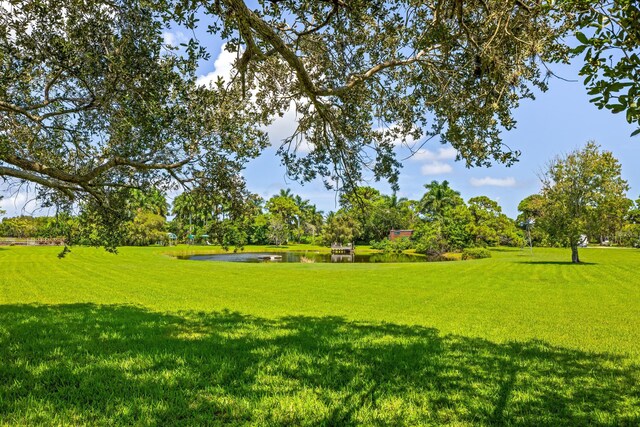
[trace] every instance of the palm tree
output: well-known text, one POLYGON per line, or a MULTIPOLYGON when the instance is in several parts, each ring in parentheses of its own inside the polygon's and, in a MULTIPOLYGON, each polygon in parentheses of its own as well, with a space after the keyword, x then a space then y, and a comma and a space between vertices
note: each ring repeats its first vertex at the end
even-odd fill
POLYGON ((292 191, 288 188, 286 189, 280 189, 278 196, 288 198, 292 198, 293 200, 293 195, 292 191))
POLYGON ((449 187, 449 183, 446 179, 441 183, 435 180, 430 183, 423 186, 428 190, 423 196, 420 202, 420 212, 429 218, 433 219, 442 218, 446 210, 454 207, 458 205, 463 201, 459 192, 456 191, 449 187))
POLYGON ((391 196, 384 195, 383 197, 387 206, 390 208, 397 208, 402 205, 402 204, 408 200, 406 197, 402 197, 398 198, 396 192, 394 191, 391 196))
POLYGON ((131 192, 129 203, 130 208, 134 211, 143 211, 166 217, 168 213, 169 207, 164 194, 156 188, 152 188, 152 189, 145 191, 134 189, 131 192))

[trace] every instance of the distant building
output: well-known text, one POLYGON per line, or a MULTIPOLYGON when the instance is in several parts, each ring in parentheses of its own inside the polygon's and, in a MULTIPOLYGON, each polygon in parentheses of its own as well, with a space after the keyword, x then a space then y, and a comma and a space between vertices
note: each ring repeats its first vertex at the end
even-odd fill
POLYGON ((589 244, 587 235, 581 235, 579 240, 578 243, 579 246, 585 248, 583 247, 588 247, 588 243, 589 244))
POLYGON ((409 238, 413 235, 414 231, 415 230, 391 230, 389 234, 389 240, 393 240, 404 237, 409 238))

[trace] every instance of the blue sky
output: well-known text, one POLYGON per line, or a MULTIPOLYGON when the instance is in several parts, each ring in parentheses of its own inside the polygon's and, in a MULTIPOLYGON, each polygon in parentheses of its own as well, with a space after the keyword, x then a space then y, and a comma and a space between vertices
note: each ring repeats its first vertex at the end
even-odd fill
MULTIPOLYGON (((569 82, 555 78, 550 82, 550 89, 544 93, 538 93, 536 101, 527 100, 514 112, 518 122, 517 129, 503 133, 503 141, 512 148, 522 152, 519 162, 510 167, 496 165, 490 168, 466 168, 463 162, 454 161, 455 151, 451 147, 443 146, 435 139, 424 145, 424 151, 404 162, 401 174, 399 196, 417 199, 424 193, 423 185, 434 180, 447 180, 466 199, 476 196, 485 195, 499 202, 506 214, 514 218, 517 214, 517 205, 525 197, 540 190, 539 175, 549 161, 555 157, 581 147, 589 140, 593 140, 612 153, 621 161, 623 178, 629 182, 631 189, 627 195, 634 200, 640 196, 640 171, 637 166, 640 155, 640 137, 629 138, 634 128, 626 122, 622 114, 616 115, 604 110, 599 110, 591 104, 578 75, 579 66, 553 65, 552 70, 563 78, 577 82, 569 82)), ((270 148, 249 164, 244 174, 250 189, 266 199, 282 188, 288 188, 313 202, 324 212, 337 209, 336 193, 326 190, 320 181, 302 185, 287 179, 285 171, 275 153, 275 148, 270 148)), ((289 115, 278 121, 268 129, 273 146, 277 147, 279 143, 293 127, 294 116, 289 115)), ((390 194, 389 185, 371 181, 370 185, 390 194)), ((398 150, 401 158, 406 157, 406 151, 398 150)), ((206 64, 202 74, 210 72, 214 67, 208 70, 206 64)), ((218 61, 218 65, 222 68, 224 61, 218 61)))
MULTIPOLYGON (((640 158, 640 137, 629 138, 634 127, 626 123, 623 114, 614 115, 607 111, 598 109, 588 102, 588 97, 578 75, 578 65, 553 65, 552 70, 559 76, 577 82, 568 82, 555 78, 551 80, 549 92, 537 94, 536 101, 526 100, 514 113, 518 123, 516 129, 503 133, 503 141, 512 148, 522 152, 519 162, 509 168, 499 165, 489 168, 466 168, 463 162, 454 162, 455 151, 434 139, 427 143, 419 154, 403 162, 404 167, 401 172, 399 196, 418 200, 424 192, 423 185, 434 180, 447 180, 467 200, 473 196, 485 195, 499 202, 506 214, 513 218, 517 215, 517 205, 525 197, 539 191, 540 187, 538 176, 550 159, 583 146, 588 140, 594 140, 621 161, 623 178, 631 185, 628 196, 634 200, 640 196, 640 170, 637 163, 640 158)), ((327 212, 337 209, 337 194, 326 190, 320 181, 300 185, 286 177, 286 172, 275 153, 280 141, 295 127, 295 116, 288 114, 267 128, 273 146, 249 164, 243 174, 250 190, 267 199, 282 188, 287 188, 316 204, 320 210, 327 212)), ((234 55, 223 51, 220 41, 202 32, 201 41, 206 40, 213 59, 200 67, 201 83, 220 75, 228 75, 234 55)), ((23 193, 9 194, 4 192, 5 199, 0 202, 0 209, 5 209, 8 216, 26 214, 47 215, 46 211, 34 211, 35 205, 28 202, 29 196, 23 193)), ((177 44, 187 38, 178 28, 165 32, 165 41, 177 44)), ((389 185, 372 181, 364 184, 375 187, 386 193, 390 193, 389 185)), ((407 154, 399 148, 399 159, 407 154)))

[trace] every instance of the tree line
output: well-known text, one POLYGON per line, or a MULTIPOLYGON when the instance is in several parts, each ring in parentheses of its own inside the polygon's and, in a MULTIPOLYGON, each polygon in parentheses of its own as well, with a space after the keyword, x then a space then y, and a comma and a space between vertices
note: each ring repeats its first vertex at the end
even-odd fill
MULTIPOLYGON (((266 200, 249 193, 241 216, 227 206, 225 199, 213 197, 199 189, 182 193, 169 205, 164 195, 158 190, 131 190, 128 205, 127 218, 120 230, 112 231, 120 234, 120 245, 145 245, 169 242, 169 234, 173 234, 179 243, 216 244, 229 248, 247 245, 281 245, 289 243, 309 243, 323 245, 349 242, 384 247, 391 230, 410 229, 416 232, 412 241, 425 253, 435 254, 471 246, 517 245, 523 243, 514 222, 503 214, 498 203, 485 196, 472 198, 466 203, 457 191, 451 189, 448 182, 434 181, 424 186, 426 191, 420 200, 412 200, 382 193, 371 187, 360 187, 353 192, 340 195, 338 211, 325 214, 310 201, 285 189, 266 200), (174 218, 166 220, 170 213, 174 218)), ((23 237, 54 237, 65 234, 73 234, 73 241, 93 245, 92 236, 99 232, 97 224, 83 213, 75 216, 61 214, 54 217, 38 217, 22 216, 4 219, 0 224, 0 236, 23 237)))
MULTIPOLYGON (((266 200, 248 192, 241 209, 230 206, 229 200, 209 194, 202 189, 186 191, 176 197, 170 207, 160 190, 130 190, 127 202, 127 219, 113 234, 119 236, 118 245, 168 244, 173 240, 184 243, 221 245, 226 248, 241 248, 246 245, 281 245, 294 242, 324 245, 349 242, 367 245, 386 251, 402 251, 408 249, 434 257, 468 248, 503 246, 521 247, 525 245, 571 247, 573 262, 579 262, 578 248, 583 241, 626 246, 640 246, 640 197, 635 202, 627 198, 628 183, 622 179, 620 164, 612 154, 590 141, 582 148, 552 160, 541 177, 541 191, 522 200, 518 207, 520 213, 516 219, 509 218, 496 201, 484 196, 473 197, 466 201, 445 181, 433 181, 424 185, 425 193, 417 200, 399 197, 395 194, 384 194, 375 188, 364 186, 340 195, 338 210, 324 214, 310 201, 285 189, 266 200), (410 238, 390 239, 390 230, 413 230, 410 238), (166 219, 170 213, 174 216, 170 221, 166 219)), ((83 211, 77 216, 62 214, 55 217, 27 217, 5 218, 0 224, 0 236, 25 237, 56 237, 62 235, 82 244, 99 244, 100 225, 83 211)))

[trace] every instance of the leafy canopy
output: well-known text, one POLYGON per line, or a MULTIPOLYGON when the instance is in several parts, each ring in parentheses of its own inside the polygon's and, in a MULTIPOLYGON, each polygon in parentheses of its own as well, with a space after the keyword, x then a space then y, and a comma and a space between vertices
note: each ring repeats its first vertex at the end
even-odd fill
MULTIPOLYGON (((53 203, 79 205, 107 229, 117 229, 118 224, 125 220, 130 188, 156 187, 165 190, 180 184, 199 184, 216 193, 225 193, 232 197, 242 194, 243 182, 238 175, 247 160, 256 156, 265 145, 265 139, 251 122, 250 106, 231 95, 232 89, 218 88, 204 89, 195 85, 195 68, 204 53, 192 44, 182 56, 164 45, 162 34, 166 17, 147 3, 135 1, 25 1, 2 2, 0 9, 0 176, 15 183, 30 182, 38 185, 41 199, 53 203)), ((116 239, 106 239, 102 243, 112 246, 116 239)))
MULTIPOLYGON (((400 165, 392 150, 399 143, 436 137, 453 146, 468 165, 487 165, 494 161, 511 164, 519 155, 501 142, 500 131, 516 126, 512 113, 522 99, 532 98, 535 88, 545 90, 548 76, 545 62, 567 60, 568 49, 561 38, 570 28, 590 23, 589 16, 575 22, 565 19, 571 14, 551 1, 455 0, 416 1, 412 0, 258 0, 251 9, 243 0, 219 0, 201 3, 184 0, 114 1, 11 0, 0 5, 0 176, 15 183, 36 183, 45 202, 82 208, 101 230, 117 230, 129 203, 130 189, 154 186, 164 191, 177 186, 200 188, 208 194, 238 201, 247 195, 240 172, 248 160, 257 156, 267 145, 263 126, 292 108, 297 116, 297 130, 280 144, 279 151, 292 176, 303 181, 322 176, 327 186, 352 191, 366 174, 389 180, 395 190, 400 165), (205 41, 190 40, 178 49, 166 45, 161 34, 174 23, 190 29, 205 25, 211 36, 221 38, 226 49, 237 54, 229 81, 219 80, 207 88, 196 85, 195 71, 201 61, 210 60, 205 41)), ((578 1, 561 3, 572 11, 585 9, 578 1)), ((112 246, 115 239, 103 241, 112 246)))
POLYGON ((563 157, 558 157, 550 163, 546 172, 541 178, 543 187, 541 193, 544 199, 543 212, 540 222, 547 232, 559 242, 572 248, 572 262, 580 262, 577 251, 581 236, 601 230, 605 232, 612 221, 623 217, 629 207, 626 195, 628 184, 621 176, 621 168, 617 159, 608 151, 600 151, 599 146, 590 141, 584 148, 574 151, 563 157))
POLYGON ((588 89, 591 100, 600 109, 605 108, 614 113, 625 112, 627 121, 639 127, 631 135, 640 135, 640 61, 640 3, 636 0, 601 0, 597 1, 569 0, 563 3, 575 16, 576 25, 581 31, 575 32, 579 45, 573 49, 573 55, 582 55, 584 63, 579 74, 585 77, 584 83, 588 89))

